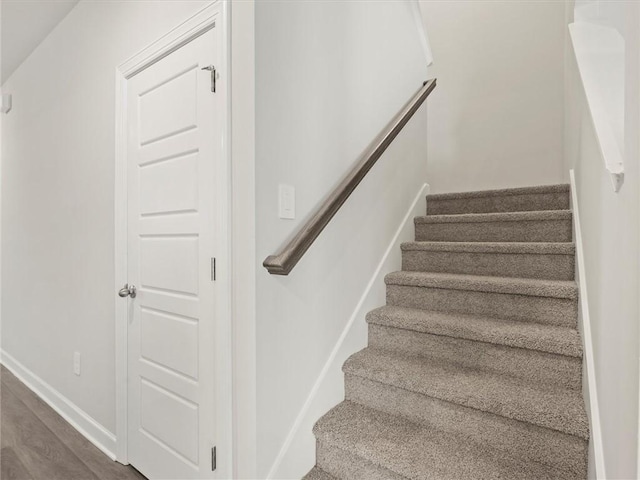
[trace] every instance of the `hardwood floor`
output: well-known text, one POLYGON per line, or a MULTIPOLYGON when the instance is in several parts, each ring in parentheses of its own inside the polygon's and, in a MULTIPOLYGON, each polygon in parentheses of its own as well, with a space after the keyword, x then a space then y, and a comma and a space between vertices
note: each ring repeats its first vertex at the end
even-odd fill
POLYGON ((0 479, 5 480, 145 480, 145 477, 130 466, 124 466, 111 460, 87 440, 5 368, 1 366, 0 375, 0 479))

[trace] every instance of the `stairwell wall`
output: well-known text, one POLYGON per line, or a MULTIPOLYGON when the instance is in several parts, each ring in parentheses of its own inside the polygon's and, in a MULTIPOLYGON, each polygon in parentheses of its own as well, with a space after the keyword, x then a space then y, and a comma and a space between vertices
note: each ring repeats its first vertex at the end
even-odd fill
POLYGON ((566 180, 563 167, 564 72, 565 2, 500 0, 496 1, 439 1, 421 0, 423 19, 428 29, 434 60, 433 73, 439 80, 439 86, 430 103, 429 156, 429 175, 432 194, 560 183, 566 180))
MULTIPOLYGON (((340 180, 366 146, 429 76, 411 1, 369 2, 318 2, 256 1, 256 225, 258 262, 276 251, 340 180), (278 184, 289 184, 296 188, 296 220, 278 219, 278 184)), ((260 266, 257 273, 257 410, 258 478, 300 478, 314 464, 315 450, 312 415, 302 415, 330 358, 388 247, 426 181, 428 99, 288 277, 271 276, 260 266)), ((343 399, 343 377, 339 367, 332 365, 321 387, 325 409, 343 399)), ((355 351, 366 344, 365 311, 359 312, 347 342, 355 351)), ((384 305, 383 284, 375 288, 373 305, 384 305)), ((391 270, 400 268, 399 253, 383 268, 391 270)), ((325 411, 318 410, 315 420, 325 411)))
POLYGON ((638 320, 640 313, 638 298, 640 283, 639 232, 640 214, 640 104, 640 6, 635 2, 607 2, 609 7, 620 11, 616 18, 624 20, 616 24, 625 40, 625 97, 624 184, 618 193, 614 192, 609 173, 605 168, 571 45, 567 46, 566 121, 566 167, 575 169, 576 192, 579 206, 585 264, 580 276, 587 284, 589 295, 588 304, 593 343, 594 366, 597 389, 606 479, 622 479, 637 478, 638 442, 639 334, 638 320))

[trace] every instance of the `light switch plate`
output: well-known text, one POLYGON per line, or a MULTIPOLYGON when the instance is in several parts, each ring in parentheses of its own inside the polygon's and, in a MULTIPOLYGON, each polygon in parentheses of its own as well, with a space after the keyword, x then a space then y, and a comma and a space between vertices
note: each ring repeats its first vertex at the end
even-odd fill
POLYGON ((280 184, 278 192, 279 218, 284 219, 295 219, 295 189, 293 186, 289 185, 280 184))

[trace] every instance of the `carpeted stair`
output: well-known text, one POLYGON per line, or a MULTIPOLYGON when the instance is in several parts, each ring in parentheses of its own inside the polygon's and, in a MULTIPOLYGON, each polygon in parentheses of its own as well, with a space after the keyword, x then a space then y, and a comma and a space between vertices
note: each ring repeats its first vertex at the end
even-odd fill
POLYGON ((402 244, 402 271, 386 275, 387 305, 368 313, 369 346, 350 357, 344 365, 346 399, 319 420, 313 430, 317 440, 316 466, 305 476, 305 480, 488 479, 586 479, 589 428, 581 390, 582 368, 582 344, 577 329, 578 290, 574 278, 574 250, 568 184, 548 186, 427 196, 427 216, 415 218, 416 241, 402 244))

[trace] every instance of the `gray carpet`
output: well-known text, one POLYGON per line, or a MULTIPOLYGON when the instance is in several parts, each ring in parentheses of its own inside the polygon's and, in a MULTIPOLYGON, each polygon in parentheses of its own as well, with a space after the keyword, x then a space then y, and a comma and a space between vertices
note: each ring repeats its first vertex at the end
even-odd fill
POLYGON ((402 271, 386 275, 387 305, 368 313, 369 346, 345 361, 345 400, 322 417, 313 429, 317 440, 316 465, 304 478, 308 480, 485 479, 586 479, 589 427, 581 391, 582 371, 582 344, 577 328, 578 289, 574 279, 575 260, 568 184, 537 187, 427 196, 427 216, 415 218, 416 240, 402 245, 402 271))

